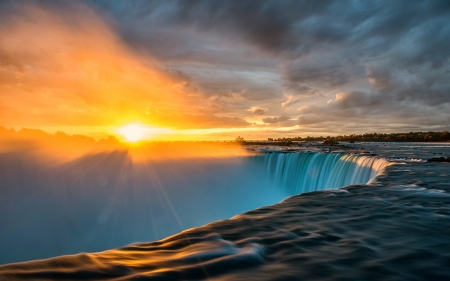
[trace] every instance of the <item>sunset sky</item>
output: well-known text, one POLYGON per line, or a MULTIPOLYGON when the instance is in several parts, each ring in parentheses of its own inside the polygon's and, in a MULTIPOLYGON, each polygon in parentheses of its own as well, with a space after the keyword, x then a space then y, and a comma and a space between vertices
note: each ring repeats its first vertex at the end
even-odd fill
POLYGON ((23 127, 40 129, 50 132, 62 131, 72 134, 83 134, 97 138, 118 133, 121 127, 131 124, 146 126, 149 139, 208 139, 231 140, 239 135, 247 139, 263 139, 270 137, 314 136, 374 132, 439 131, 450 130, 450 0, 420 1, 247 1, 243 0, 229 1, 87 1, 0 1, 0 126, 18 129, 23 127))

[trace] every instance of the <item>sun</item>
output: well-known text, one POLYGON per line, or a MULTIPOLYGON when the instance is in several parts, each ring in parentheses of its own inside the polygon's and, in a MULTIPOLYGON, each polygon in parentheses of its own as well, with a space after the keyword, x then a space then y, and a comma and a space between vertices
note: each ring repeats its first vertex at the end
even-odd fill
POLYGON ((147 131, 147 128, 141 125, 135 124, 130 124, 119 129, 120 134, 128 141, 131 142, 135 142, 144 139, 145 135, 147 131))

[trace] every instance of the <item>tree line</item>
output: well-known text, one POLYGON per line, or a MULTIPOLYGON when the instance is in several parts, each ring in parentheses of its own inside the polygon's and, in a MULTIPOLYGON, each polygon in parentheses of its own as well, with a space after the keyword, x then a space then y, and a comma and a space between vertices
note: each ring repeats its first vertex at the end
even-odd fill
POLYGON ((450 141, 450 135, 449 131, 445 131, 439 132, 420 132, 398 133, 375 133, 355 134, 347 135, 311 137, 312 136, 303 137, 303 138, 299 136, 290 138, 283 137, 283 138, 274 139, 273 141, 281 142, 296 141, 317 141, 340 142, 340 141, 347 142, 445 142, 450 141))

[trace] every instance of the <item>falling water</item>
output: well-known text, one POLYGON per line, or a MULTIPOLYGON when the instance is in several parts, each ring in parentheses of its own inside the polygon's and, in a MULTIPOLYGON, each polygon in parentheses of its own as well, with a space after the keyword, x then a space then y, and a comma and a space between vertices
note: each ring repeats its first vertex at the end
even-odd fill
POLYGON ((254 158, 256 164, 261 165, 266 169, 269 180, 277 183, 288 189, 289 194, 294 195, 306 192, 343 187, 352 184, 363 184, 368 183, 390 163, 385 159, 373 157, 339 153, 277 153, 273 152, 259 155, 254 158))

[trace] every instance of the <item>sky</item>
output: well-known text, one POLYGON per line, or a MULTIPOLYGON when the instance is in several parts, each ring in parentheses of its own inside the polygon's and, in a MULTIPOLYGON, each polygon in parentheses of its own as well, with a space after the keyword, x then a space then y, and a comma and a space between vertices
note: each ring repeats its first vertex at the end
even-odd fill
POLYGON ((106 1, 0 1, 0 126, 18 129, 23 127, 100 137, 117 133, 121 127, 131 124, 146 126, 148 139, 231 140, 238 136, 248 139, 264 139, 270 137, 319 136, 379 132, 441 131, 450 129, 450 0, 365 1, 336 0, 332 1, 248 1, 244 0, 228 1, 106 1))

